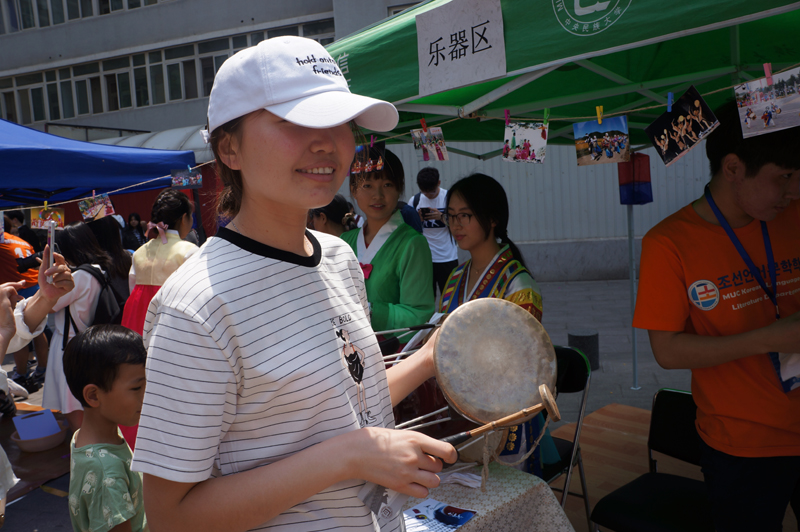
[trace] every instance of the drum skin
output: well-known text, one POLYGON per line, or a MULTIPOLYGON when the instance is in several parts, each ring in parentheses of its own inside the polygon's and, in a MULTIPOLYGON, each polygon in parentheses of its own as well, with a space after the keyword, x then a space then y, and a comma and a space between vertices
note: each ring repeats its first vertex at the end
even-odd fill
POLYGON ((537 319, 516 304, 498 298, 485 298, 468 302, 458 307, 444 322, 435 343, 434 365, 437 382, 451 407, 464 417, 480 425, 491 422, 542 402, 538 389, 540 384, 546 384, 552 391, 555 387, 557 373, 555 351, 548 334, 537 319))

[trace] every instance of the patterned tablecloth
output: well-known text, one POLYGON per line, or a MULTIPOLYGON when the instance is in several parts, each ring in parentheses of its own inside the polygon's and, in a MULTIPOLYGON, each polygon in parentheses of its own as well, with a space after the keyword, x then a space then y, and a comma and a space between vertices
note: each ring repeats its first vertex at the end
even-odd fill
MULTIPOLYGON (((461 508, 477 510, 477 514, 468 522, 459 528, 459 532, 572 532, 575 531, 547 483, 537 477, 512 468, 493 463, 489 467, 489 476, 485 494, 478 488, 470 488, 457 484, 443 484, 429 492, 429 498, 461 508)), ((420 503, 420 499, 410 498, 402 509, 406 510, 420 503)), ((464 471, 480 474, 480 467, 464 471)))

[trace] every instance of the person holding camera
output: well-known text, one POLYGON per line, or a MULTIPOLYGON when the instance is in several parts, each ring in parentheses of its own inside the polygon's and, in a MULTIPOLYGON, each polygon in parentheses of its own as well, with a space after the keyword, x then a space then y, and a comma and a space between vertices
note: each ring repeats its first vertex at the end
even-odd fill
POLYGON ((458 264, 457 245, 451 237, 447 226, 443 220, 443 215, 446 209, 446 202, 447 190, 442 188, 438 170, 427 166, 419 171, 417 177, 417 182, 420 192, 413 197, 412 206, 416 209, 423 224, 423 234, 426 238, 430 247, 433 264, 433 291, 435 297, 437 285, 441 294, 444 292, 446 282, 451 272, 458 264))
MULTIPOLYGON (((3 241, 0 245, 0 283, 24 282, 24 288, 18 291, 20 296, 28 298, 34 295, 38 290, 38 271, 39 263, 33 247, 23 239, 8 232, 3 232, 3 241)), ((48 360, 48 347, 47 339, 43 333, 34 338, 34 344, 37 354, 37 368, 31 372, 28 366, 30 351, 27 345, 14 352, 15 369, 9 377, 31 393, 39 390, 44 382, 48 360)))

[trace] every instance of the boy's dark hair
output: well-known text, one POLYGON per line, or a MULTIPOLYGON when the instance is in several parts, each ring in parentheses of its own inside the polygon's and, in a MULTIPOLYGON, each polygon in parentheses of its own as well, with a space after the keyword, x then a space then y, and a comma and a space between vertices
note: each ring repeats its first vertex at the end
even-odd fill
POLYGON ((436 189, 440 181, 439 171, 435 168, 427 167, 422 169, 418 172, 417 179, 417 185, 421 192, 431 192, 436 189))
POLYGON ((146 364, 146 350, 141 336, 128 328, 118 325, 94 325, 75 336, 67 345, 63 357, 63 368, 70 391, 80 402, 84 408, 88 406, 83 396, 83 390, 88 384, 93 384, 105 391, 110 390, 117 375, 118 367, 122 364, 146 364))
POLYGON ((800 144, 800 128, 796 127, 743 139, 739 109, 735 100, 730 99, 714 111, 720 125, 706 139, 706 154, 710 162, 711 177, 720 172, 724 157, 729 154, 735 154, 745 163, 747 177, 754 177, 765 164, 772 163, 780 167, 795 170, 800 168, 800 152, 797 148, 800 144))
POLYGON ((502 185, 492 177, 481 173, 475 173, 458 181, 449 188, 446 198, 446 204, 449 208, 450 199, 456 194, 460 196, 471 210, 487 237, 492 230, 491 223, 495 222, 494 236, 500 240, 502 244, 508 244, 515 259, 521 263, 523 267, 527 268, 521 253, 517 247, 509 238, 507 232, 509 217, 509 209, 507 196, 502 185))
POLYGON ((24 213, 20 210, 13 210, 11 211, 6 211, 5 214, 7 216, 11 219, 15 219, 19 221, 20 223, 24 224, 25 222, 25 218, 24 213))
MULTIPOLYGON (((404 192, 405 181, 404 176, 404 170, 401 160, 391 151, 387 149, 380 154, 385 162, 382 170, 369 173, 350 174, 350 183, 351 193, 355 191, 365 180, 387 179, 394 184, 400 195, 404 192)), ((370 151, 370 158, 377 161, 378 155, 372 148, 370 151)))

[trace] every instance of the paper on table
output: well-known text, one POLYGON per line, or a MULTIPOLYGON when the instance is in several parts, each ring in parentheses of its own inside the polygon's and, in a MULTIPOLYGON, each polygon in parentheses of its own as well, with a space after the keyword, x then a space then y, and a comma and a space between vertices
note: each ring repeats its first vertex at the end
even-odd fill
POLYGON ((51 410, 44 410, 12 418, 18 433, 21 440, 30 440, 44 437, 58 433, 61 429, 51 410))

